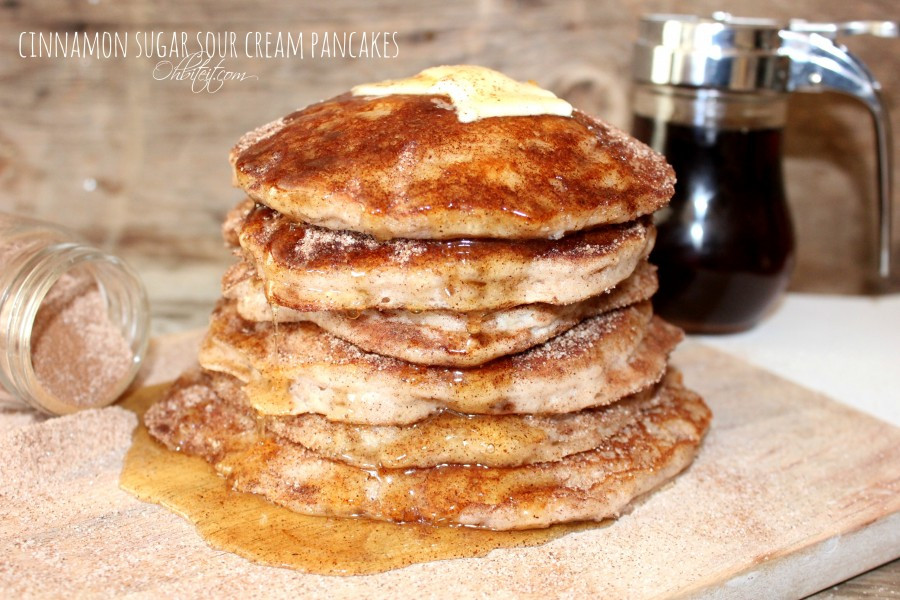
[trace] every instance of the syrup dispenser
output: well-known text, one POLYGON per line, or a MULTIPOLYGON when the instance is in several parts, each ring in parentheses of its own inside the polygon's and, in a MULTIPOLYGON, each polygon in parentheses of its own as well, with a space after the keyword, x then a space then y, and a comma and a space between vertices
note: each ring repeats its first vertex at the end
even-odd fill
POLYGON ((865 65, 834 40, 835 36, 863 34, 897 38, 899 29, 896 22, 819 23, 736 18, 721 12, 708 18, 686 15, 650 15, 641 20, 634 65, 635 94, 633 134, 666 156, 679 178, 671 205, 657 214, 658 238, 651 260, 660 268, 660 290, 654 300, 658 312, 691 332, 737 332, 755 325, 787 286, 794 261, 794 236, 784 191, 782 171, 782 135, 786 119, 789 92, 835 90, 856 97, 868 107, 874 120, 877 147, 879 275, 886 278, 890 271, 891 181, 891 141, 889 123, 879 85, 865 65))

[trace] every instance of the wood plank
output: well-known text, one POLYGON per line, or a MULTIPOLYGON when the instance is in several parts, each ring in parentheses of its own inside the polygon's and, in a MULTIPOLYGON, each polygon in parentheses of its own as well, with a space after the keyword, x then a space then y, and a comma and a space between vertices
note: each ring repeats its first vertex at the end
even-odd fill
POLYGON ((900 597, 900 560, 896 560, 877 569, 872 570, 848 581, 823 591, 810 597, 811 600, 855 600, 861 598, 893 598, 900 597))
MULTIPOLYGON (((155 506, 142 504, 117 489, 116 480, 134 417, 117 407, 18 428, 0 438, 0 477, 19 484, 0 491, 0 546, 8 548, 0 574, 0 589, 15 594, 50 595, 75 588, 85 594, 139 594, 202 597, 226 593, 232 596, 264 592, 267 596, 327 594, 330 598, 386 596, 466 597, 487 593, 502 597, 648 597, 711 593, 718 597, 750 598, 806 595, 900 553, 900 430, 699 344, 689 343, 675 355, 690 385, 702 392, 715 412, 715 422, 696 463, 679 479, 640 502, 632 512, 610 526, 574 534, 538 548, 496 551, 484 558, 422 564, 375 576, 344 578, 314 576, 254 565, 230 554, 209 550, 183 520, 155 506)), ((151 379, 169 376, 194 358, 196 337, 180 336, 169 347, 164 340, 155 355, 165 363, 151 379)))

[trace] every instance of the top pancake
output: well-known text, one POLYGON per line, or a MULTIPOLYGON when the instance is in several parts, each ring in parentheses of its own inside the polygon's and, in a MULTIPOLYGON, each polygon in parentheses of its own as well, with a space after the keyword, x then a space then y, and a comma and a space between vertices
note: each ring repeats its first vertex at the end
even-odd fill
POLYGON ((664 206, 674 192, 674 173, 661 155, 615 128, 576 110, 572 117, 545 115, 488 118, 461 124, 447 97, 434 95, 353 96, 345 94, 298 111, 243 136, 231 153, 235 182, 252 198, 293 219, 331 229, 359 231, 383 239, 399 238, 442 239, 477 237, 521 239, 558 238, 569 232, 598 225, 627 222, 664 206))

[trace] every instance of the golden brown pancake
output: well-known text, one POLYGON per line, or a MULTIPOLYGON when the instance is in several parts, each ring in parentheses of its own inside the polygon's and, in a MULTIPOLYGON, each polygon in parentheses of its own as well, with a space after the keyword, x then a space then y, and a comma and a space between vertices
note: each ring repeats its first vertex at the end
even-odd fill
POLYGON ((246 258, 252 262, 265 286, 266 297, 273 303, 303 311, 386 309, 476 311, 492 310, 533 303, 569 304, 601 293, 628 277, 652 249, 656 231, 648 218, 573 234, 559 240, 392 240, 380 242, 367 235, 346 231, 338 232, 297 223, 262 205, 255 206, 241 219, 238 237, 246 258))
MULTIPOLYGON (((605 407, 558 415, 466 415, 446 410, 414 424, 402 426, 369 426, 332 422, 319 415, 277 416, 254 416, 257 427, 261 425, 274 436, 300 445, 324 457, 362 468, 409 468, 432 467, 448 464, 466 464, 490 467, 511 467, 559 460, 567 456, 595 448, 606 439, 657 407, 668 399, 669 388, 660 383, 605 407)), ((208 388, 227 402, 251 406, 240 381, 226 374, 198 369, 181 375, 170 397, 208 388)), ((179 446, 198 430, 190 412, 180 421, 179 430, 164 433, 169 442, 179 446)), ((157 411, 147 422, 163 430, 171 419, 160 419, 157 411)))
POLYGON ((266 426, 272 433, 328 458, 363 468, 401 468, 432 467, 448 464, 465 464, 489 467, 512 467, 541 462, 550 462, 597 447, 602 441, 640 418, 642 414, 655 409, 662 400, 659 384, 607 406, 570 413, 547 415, 465 415, 451 411, 445 411, 409 425, 369 426, 334 422, 313 414, 282 417, 267 417, 266 426))
POLYGON ((393 95, 382 97, 362 97, 345 94, 295 112, 245 135, 231 152, 234 180, 250 197, 298 221, 331 229, 359 231, 381 239, 402 238, 435 239, 463 238, 556 239, 570 232, 599 225, 628 222, 666 205, 674 190, 674 173, 661 155, 606 123, 577 111, 570 117, 548 115, 489 118, 462 124, 446 96, 393 95))
POLYGON ((554 461, 515 467, 494 467, 447 465, 432 468, 364 469, 324 457, 286 439, 259 430, 253 411, 244 403, 220 394, 201 378, 188 376, 173 387, 166 399, 150 409, 144 419, 152 435, 172 449, 202 456, 227 477, 233 489, 260 494, 276 503, 305 514, 337 516, 359 516, 398 522, 420 521, 441 524, 457 524, 498 529, 518 529, 544 527, 557 522, 602 519, 617 516, 631 500, 670 479, 690 463, 707 428, 711 414, 701 398, 683 387, 678 376, 667 377, 653 405, 634 411, 628 425, 612 429, 595 448, 554 461))
POLYGON ((284 323, 306 321, 315 323, 333 335, 351 343, 368 352, 389 356, 417 364, 466 367, 476 366, 505 355, 521 352, 546 341, 572 327, 583 319, 649 299, 657 288, 656 268, 645 261, 641 263, 633 274, 612 289, 583 301, 567 305, 534 304, 486 312, 476 312, 383 310, 304 312, 269 304, 264 294, 262 282, 257 278, 251 266, 243 261, 231 267, 223 279, 223 294, 227 298, 235 300, 238 314, 246 320, 284 323))
POLYGON ((363 351, 308 322, 274 324, 245 321, 237 313, 233 301, 222 301, 214 313, 198 359, 204 368, 229 374, 245 382, 245 392, 257 412, 274 415, 317 413, 337 421, 371 424, 409 424, 446 409, 469 414, 563 413, 608 404, 657 382, 664 374, 667 355, 682 338, 681 330, 653 317, 649 301, 590 318, 564 333, 521 354, 500 358, 480 366, 466 369, 417 365, 363 351))

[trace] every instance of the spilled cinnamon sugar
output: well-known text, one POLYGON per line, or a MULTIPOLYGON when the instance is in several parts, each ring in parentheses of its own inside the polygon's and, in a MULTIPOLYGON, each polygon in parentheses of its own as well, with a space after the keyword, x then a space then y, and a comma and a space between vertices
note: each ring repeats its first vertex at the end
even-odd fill
POLYGON ((109 316, 105 298, 95 282, 83 275, 66 273, 61 276, 49 291, 36 315, 31 338, 31 357, 35 375, 43 388, 62 402, 75 407, 97 406, 107 400, 118 382, 127 374, 134 359, 133 352, 122 333, 109 316))

